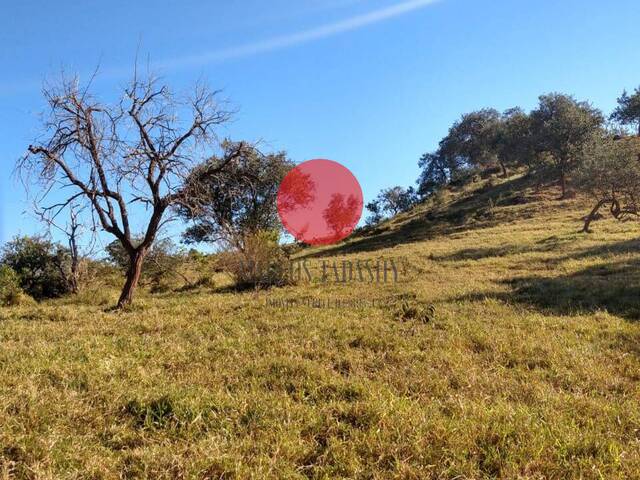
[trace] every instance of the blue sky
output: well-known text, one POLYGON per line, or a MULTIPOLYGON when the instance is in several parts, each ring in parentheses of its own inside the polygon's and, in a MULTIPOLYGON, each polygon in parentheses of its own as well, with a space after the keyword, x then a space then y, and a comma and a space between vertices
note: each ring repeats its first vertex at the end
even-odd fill
POLYGON ((640 4, 635 0, 600 1, 590 0, 438 0, 286 0, 221 2, 171 1, 47 1, 5 2, 0 27, 0 161, 2 165, 0 240, 43 230, 26 212, 29 207, 21 185, 10 176, 16 160, 38 133, 38 114, 45 107, 39 90, 44 78, 65 70, 86 77, 100 63, 101 73, 94 90, 106 98, 112 97, 128 78, 137 50, 150 58, 152 68, 177 89, 186 89, 203 76, 240 109, 235 119, 223 133, 235 139, 258 140, 276 150, 285 149, 294 161, 328 157, 349 167, 361 182, 366 199, 372 198, 382 187, 413 184, 418 174, 417 160, 423 152, 433 150, 452 122, 464 112, 488 106, 504 109, 517 105, 532 109, 539 94, 557 90, 590 100, 608 114, 623 88, 632 89, 640 84, 640 4))

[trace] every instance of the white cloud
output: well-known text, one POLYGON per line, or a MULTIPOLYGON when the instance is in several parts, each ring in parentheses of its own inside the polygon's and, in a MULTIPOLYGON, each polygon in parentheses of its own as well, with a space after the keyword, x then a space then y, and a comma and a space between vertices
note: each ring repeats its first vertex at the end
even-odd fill
POLYGON ((437 2, 439 0, 409 0, 398 4, 307 30, 291 34, 274 37, 261 41, 233 47, 215 50, 199 54, 164 60, 154 63, 154 67, 170 69, 199 66, 263 53, 290 47, 355 30, 415 11, 437 2))

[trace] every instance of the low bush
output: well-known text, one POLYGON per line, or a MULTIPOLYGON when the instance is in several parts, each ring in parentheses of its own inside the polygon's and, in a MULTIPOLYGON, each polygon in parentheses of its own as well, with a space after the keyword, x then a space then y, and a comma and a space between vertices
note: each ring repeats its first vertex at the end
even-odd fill
POLYGON ((218 262, 221 268, 233 277, 237 289, 258 288, 266 288, 274 286, 281 286, 289 283, 287 261, 287 257, 278 242, 277 232, 261 231, 259 232, 245 235, 241 240, 228 248, 219 255, 218 262))
POLYGON ((9 267, 4 265, 0 265, 0 304, 4 306, 16 305, 22 302, 21 296, 24 296, 19 284, 19 278, 15 271, 9 267))

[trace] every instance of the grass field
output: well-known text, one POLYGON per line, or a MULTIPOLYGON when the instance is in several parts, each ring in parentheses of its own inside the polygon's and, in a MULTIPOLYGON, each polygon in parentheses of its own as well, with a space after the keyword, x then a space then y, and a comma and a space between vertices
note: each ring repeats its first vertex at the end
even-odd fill
POLYGON ((640 478, 640 285, 640 227, 607 219, 595 223, 592 235, 578 233, 586 207, 581 200, 558 201, 548 189, 537 195, 518 177, 443 193, 437 206, 428 203, 343 246, 302 253, 311 259, 405 257, 410 263, 405 281, 395 284, 302 284, 259 293, 204 290, 139 295, 134 306, 121 314, 108 310, 117 292, 104 289, 86 292, 77 298, 0 310, 0 478, 86 479, 137 478, 267 479, 272 478, 455 479, 640 478), (436 315, 430 322, 397 319, 393 306, 366 305, 354 308, 273 307, 267 300, 317 298, 367 301, 392 299, 400 293, 414 293, 418 304, 434 304, 436 315))

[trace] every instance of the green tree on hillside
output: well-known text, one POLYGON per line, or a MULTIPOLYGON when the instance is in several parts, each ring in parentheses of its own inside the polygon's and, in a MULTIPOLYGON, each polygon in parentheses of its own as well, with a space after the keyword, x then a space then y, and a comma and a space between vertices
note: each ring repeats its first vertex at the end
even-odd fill
POLYGON ((640 198, 640 165, 637 161, 637 156, 640 151, 640 140, 636 137, 629 137, 618 139, 611 135, 596 138, 586 146, 584 154, 584 162, 576 172, 575 179, 577 187, 593 199, 593 208, 585 218, 583 232, 589 232, 591 222, 596 219, 601 208, 608 205, 610 211, 614 218, 621 220, 631 217, 638 217, 640 213, 640 206, 637 202, 640 198))
POLYGON ((465 168, 456 156, 446 156, 440 148, 437 152, 431 153, 425 153, 418 162, 421 172, 417 181, 418 187, 417 193, 422 197, 426 197, 434 193, 449 182, 453 178, 457 175, 459 171, 465 168))
POLYGON ((496 129, 502 118, 496 109, 483 109, 463 115, 460 120, 454 123, 447 135, 440 143, 440 153, 446 157, 460 157, 462 161, 470 166, 478 168, 484 168, 495 165, 497 161, 493 147, 496 129))
POLYGON ((495 124, 492 132, 491 147, 502 170, 502 174, 506 177, 508 173, 508 168, 524 165, 530 166, 533 154, 531 139, 531 123, 529 115, 520 108, 517 107, 506 110, 501 116, 500 121, 495 124))
POLYGON ((396 185, 395 187, 384 189, 379 193, 377 197, 366 205, 367 209, 371 214, 367 220, 367 224, 374 224, 379 222, 386 216, 394 216, 407 211, 416 204, 419 198, 417 192, 413 187, 405 188, 396 185))
POLYGON ((531 112, 531 124, 533 145, 536 152, 540 154, 545 154, 549 159, 548 167, 558 179, 561 188, 562 198, 566 198, 567 190, 566 180, 568 175, 580 164, 583 148, 601 128, 604 121, 602 113, 587 102, 576 101, 572 96, 556 93, 550 93, 539 97, 539 106, 531 112))
POLYGON ((640 136, 640 87, 635 89, 633 94, 629 95, 626 91, 623 91, 622 96, 617 99, 618 105, 609 118, 623 125, 630 125, 635 127, 638 136, 640 136))

